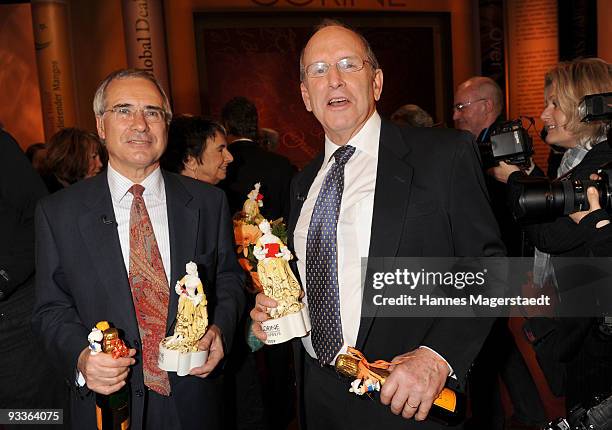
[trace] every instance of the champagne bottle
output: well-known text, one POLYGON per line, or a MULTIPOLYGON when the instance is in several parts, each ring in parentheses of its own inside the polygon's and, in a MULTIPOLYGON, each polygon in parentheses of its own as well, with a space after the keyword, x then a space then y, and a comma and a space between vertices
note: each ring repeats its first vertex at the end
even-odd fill
MULTIPOLYGON (((107 395, 96 393, 96 408, 97 430, 127 430, 130 426, 130 392, 129 385, 126 383, 120 390, 111 394, 107 395)), ((102 352, 112 354, 115 352, 114 357, 125 356, 122 354, 117 354, 116 350, 118 346, 127 350, 120 338, 116 328, 109 328, 108 323, 104 324, 99 323, 95 326, 103 331, 102 352)))
MULTIPOLYGON (((434 401, 427 418, 448 426, 454 426, 459 424, 465 419, 466 407, 466 401, 465 394, 456 391, 448 387, 444 387, 442 391, 434 401)), ((358 366, 359 362, 358 358, 348 354, 340 354, 336 360, 335 368, 338 373, 351 378, 357 378, 359 371, 358 366)), ((381 387, 385 382, 390 373, 388 370, 371 367, 369 370, 379 376, 381 387)))

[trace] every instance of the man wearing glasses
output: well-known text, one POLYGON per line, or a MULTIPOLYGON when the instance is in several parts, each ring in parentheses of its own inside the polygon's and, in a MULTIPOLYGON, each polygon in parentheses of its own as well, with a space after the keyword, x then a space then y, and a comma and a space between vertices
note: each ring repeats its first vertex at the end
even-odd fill
MULTIPOLYGON (((508 327, 508 318, 500 318, 495 324, 474 364, 470 377, 472 408, 472 418, 467 428, 474 429, 484 428, 495 430, 506 428, 505 415, 502 407, 499 380, 500 375, 508 389, 514 408, 513 420, 521 425, 537 425, 545 423, 544 408, 533 379, 508 327)), ((459 85, 456 92, 453 118, 457 129, 468 131, 475 136, 477 145, 490 143, 491 132, 502 122, 503 98, 502 90, 494 80, 487 77, 477 76, 469 79, 459 85)), ((506 203, 507 186, 490 176, 486 176, 486 183, 494 215, 500 227, 501 237, 506 247, 508 256, 515 257, 533 255, 533 250, 519 224, 514 220, 506 203)), ((536 167, 532 164, 529 173, 536 167)), ((494 167, 489 173, 496 172, 494 167)))
MULTIPOLYGON (((450 130, 402 129, 381 118, 375 109, 382 92, 383 73, 368 43, 362 36, 338 22, 328 21, 321 25, 307 43, 300 58, 301 92, 306 109, 313 113, 325 131, 324 151, 293 180, 289 226, 290 242, 297 258, 297 272, 304 287, 313 330, 296 343, 298 385, 303 402, 301 413, 309 429, 341 429, 364 428, 405 429, 413 428, 434 429, 442 426, 425 420, 432 404, 450 375, 463 385, 467 371, 489 328, 487 321, 457 320, 434 318, 391 318, 367 317, 362 313, 362 292, 372 287, 361 283, 361 257, 482 256, 503 255, 503 248, 486 197, 476 150, 467 134, 450 130), (374 400, 362 399, 349 393, 347 381, 337 376, 332 367, 339 353, 344 353, 349 345, 356 347, 372 361, 401 359, 374 400)), ((255 322, 267 320, 266 309, 276 307, 275 301, 260 293, 251 315, 255 322)), ((261 339, 266 337, 256 322, 253 330, 261 339)))
POLYGON ((168 126, 172 115, 167 97, 154 77, 142 71, 122 70, 113 73, 100 84, 93 102, 99 135, 105 143, 109 156, 108 171, 42 201, 36 212, 37 254, 37 287, 33 323, 57 367, 72 387, 72 425, 76 428, 96 428, 96 413, 93 392, 107 395, 117 391, 129 382, 131 399, 131 429, 178 429, 221 428, 216 380, 208 377, 225 354, 224 347, 231 344, 237 319, 244 303, 242 271, 235 258, 229 212, 223 192, 186 177, 161 171, 158 160, 166 148, 168 126), (173 333, 178 301, 173 284, 184 276, 186 263, 196 262, 208 297, 210 325, 197 347, 210 351, 207 362, 184 377, 160 370, 157 365, 159 341, 173 333), (129 356, 116 359, 107 354, 91 354, 87 339, 92 326, 105 319, 122 331, 126 343, 131 347, 129 356))
POLYGON ((494 124, 502 112, 503 104, 503 96, 501 90, 495 81, 487 77, 472 77, 458 86, 454 99, 455 103, 453 107, 453 119, 455 123, 455 128, 468 131, 478 139, 481 133, 486 133, 490 126, 494 124))

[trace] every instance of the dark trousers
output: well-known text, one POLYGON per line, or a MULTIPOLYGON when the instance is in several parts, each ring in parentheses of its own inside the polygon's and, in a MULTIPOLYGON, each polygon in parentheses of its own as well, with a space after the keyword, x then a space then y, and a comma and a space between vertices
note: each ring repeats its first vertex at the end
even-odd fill
POLYGON ((263 398, 267 430, 285 430, 295 417, 295 407, 296 397, 292 350, 290 342, 276 345, 265 346, 255 353, 263 391, 263 398))
POLYGON ((180 430, 181 426, 176 405, 175 400, 172 396, 163 396, 151 390, 147 389, 146 391, 145 408, 145 418, 143 428, 147 430, 166 430, 164 429, 180 430))
POLYGON ((545 424, 547 417, 537 387, 508 327, 508 318, 499 318, 494 324, 491 331, 474 363, 469 380, 469 389, 472 407, 472 418, 466 428, 477 430, 484 428, 492 430, 500 430, 504 429, 505 416, 501 399, 499 377, 504 381, 514 408, 514 418, 521 423, 532 425, 545 424))
MULTIPOLYGON (((10 408, 29 409, 63 409, 64 424, 63 428, 69 429, 70 414, 68 396, 69 388, 56 371, 52 368, 40 342, 34 335, 31 329, 32 299, 34 288, 33 281, 20 286, 6 301, 0 302, 0 409, 10 408)), ((6 430, 14 428, 21 430, 34 429, 39 430, 45 428, 45 425, 35 425, 22 424, 13 426, 5 426, 6 430)))

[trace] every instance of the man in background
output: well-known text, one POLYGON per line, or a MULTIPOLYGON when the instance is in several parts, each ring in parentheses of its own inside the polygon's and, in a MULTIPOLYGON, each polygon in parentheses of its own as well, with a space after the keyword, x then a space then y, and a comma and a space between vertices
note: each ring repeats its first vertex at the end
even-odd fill
MULTIPOLYGON (((495 323, 481 351, 476 360, 470 376, 470 392, 473 410, 472 419, 465 427, 476 430, 482 428, 501 430, 505 428, 505 416, 501 401, 501 394, 498 378, 500 374, 507 388, 514 407, 514 421, 524 425, 535 425, 544 424, 546 419, 542 402, 533 379, 508 327, 508 318, 499 318, 495 323)), ((490 145, 492 132, 503 123, 503 94, 498 84, 492 78, 475 76, 459 85, 454 97, 453 116, 455 128, 468 131, 475 136, 477 145, 490 145)), ((502 240, 506 246, 508 257, 520 257, 533 255, 533 247, 529 244, 521 227, 513 218, 511 212, 506 203, 507 185, 486 174, 485 179, 494 215, 500 227, 502 240)), ((530 171, 537 167, 531 162, 530 171)))
MULTIPOLYGON (((289 211, 289 188, 295 170, 287 158, 265 149, 260 141, 259 115, 255 103, 244 97, 234 97, 222 108, 222 122, 227 131, 228 149, 235 160, 228 166, 226 179, 218 185, 226 192, 232 213, 242 210, 244 202, 256 183, 261 183, 260 192, 263 196, 263 206, 260 210, 263 216, 271 221, 283 216, 286 224, 289 211)), ((292 358, 290 344, 281 344, 267 347, 255 353, 259 356, 257 369, 255 356, 248 348, 243 334, 247 330, 242 330, 236 337, 232 355, 229 359, 226 382, 226 389, 235 406, 236 429, 258 429, 262 422, 271 430, 284 430, 294 416, 292 376, 290 368, 292 358), (263 399, 263 412, 261 409, 263 399)), ((241 325, 248 325, 248 310, 253 306, 254 296, 250 294, 241 325)))
POLYGON ((417 127, 434 127, 434 122, 430 114, 416 104, 406 104, 397 109, 391 116, 391 121, 400 126, 417 127))
MULTIPOLYGON (((35 207, 39 199, 47 195, 47 191, 40 177, 31 166, 18 144, 10 134, 0 128, 0 382, 0 409, 43 408, 65 409, 64 414, 68 413, 65 399, 67 395, 67 388, 51 369, 46 355, 32 332, 31 325, 35 277, 34 246, 34 215, 35 207)), ((66 416, 64 422, 67 428, 69 420, 66 416)))
POLYGON ((258 181, 261 185, 260 192, 264 197, 264 205, 261 209, 262 214, 266 219, 273 220, 279 217, 287 217, 289 212, 289 186, 295 170, 287 158, 264 149, 259 143, 259 118, 257 109, 253 102, 244 97, 235 97, 226 103, 222 110, 222 122, 228 134, 229 150, 234 158, 234 162, 228 166, 226 179, 219 184, 226 192, 232 213, 241 210, 248 193, 252 190, 258 181))

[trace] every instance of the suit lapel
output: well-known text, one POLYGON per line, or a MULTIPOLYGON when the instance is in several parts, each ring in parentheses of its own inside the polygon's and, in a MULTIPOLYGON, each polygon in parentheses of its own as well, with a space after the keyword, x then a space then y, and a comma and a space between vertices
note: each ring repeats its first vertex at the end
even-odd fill
POLYGON ((111 321, 112 324, 137 338, 138 331, 131 291, 121 249, 110 191, 108 185, 106 171, 91 180, 91 187, 83 202, 87 209, 79 218, 78 227, 93 261, 98 276, 118 310, 115 314, 119 320, 111 321))
MULTIPOLYGON (((409 199, 413 172, 413 168, 406 162, 409 152, 409 148, 404 141, 398 128, 383 119, 381 126, 381 130, 372 223, 369 253, 369 257, 393 257, 397 254, 409 199)), ((362 317, 357 340, 357 348, 362 349, 374 317, 362 317)), ((379 294, 385 294, 383 289, 379 294)), ((369 288, 368 284, 363 288, 369 288)))
POLYGON ((163 171, 164 178, 168 217, 171 267, 170 272, 170 296, 167 323, 167 335, 171 335, 170 330, 177 315, 178 297, 174 290, 174 284, 185 275, 185 265, 195 257, 198 233, 202 229, 199 225, 199 210, 189 207, 189 203, 193 198, 176 177, 163 171))

